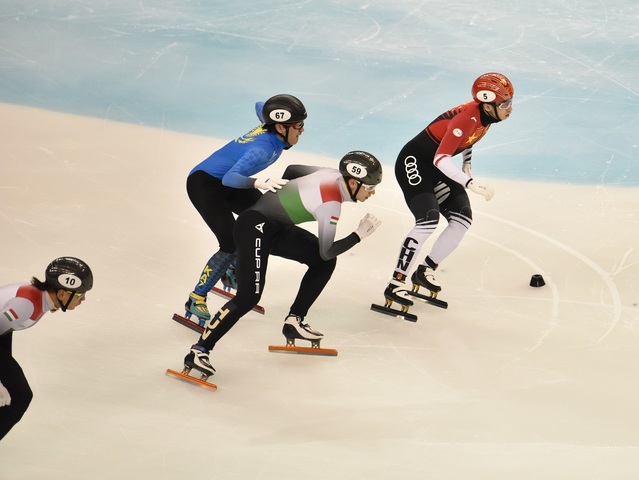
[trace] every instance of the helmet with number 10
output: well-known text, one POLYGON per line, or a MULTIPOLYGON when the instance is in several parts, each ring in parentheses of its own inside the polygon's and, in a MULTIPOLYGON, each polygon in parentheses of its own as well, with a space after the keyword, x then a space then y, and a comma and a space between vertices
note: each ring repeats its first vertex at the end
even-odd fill
POLYGON ((56 291, 60 289, 80 294, 91 290, 93 286, 93 275, 89 266, 83 261, 75 257, 61 257, 52 261, 46 269, 45 273, 46 283, 56 291))
POLYGON ((472 95, 474 100, 479 103, 500 103, 512 98, 514 94, 514 89, 510 80, 504 75, 500 73, 493 72, 486 73, 478 77, 474 82, 472 88, 472 95))

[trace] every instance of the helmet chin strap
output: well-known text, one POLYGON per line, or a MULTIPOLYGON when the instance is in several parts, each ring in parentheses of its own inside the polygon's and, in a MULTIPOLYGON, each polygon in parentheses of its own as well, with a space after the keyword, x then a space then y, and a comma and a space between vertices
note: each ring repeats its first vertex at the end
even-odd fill
POLYGON ((358 185, 354 193, 353 191, 352 193, 348 180, 346 180, 346 184, 351 198, 353 202, 357 202, 357 198, 356 197, 358 193, 362 186, 362 183, 358 181, 358 185))
POLYGON ((283 138, 286 145, 284 148, 286 150, 291 149, 293 145, 290 144, 288 139, 289 135, 290 127, 285 125, 284 125, 286 133, 284 137, 283 138))
POLYGON ((61 300, 58 297, 57 299, 57 294, 56 292, 56 297, 60 306, 60 308, 64 313, 68 308, 73 299, 74 293, 70 292, 67 292, 70 293, 69 297, 66 303, 63 304, 61 300))

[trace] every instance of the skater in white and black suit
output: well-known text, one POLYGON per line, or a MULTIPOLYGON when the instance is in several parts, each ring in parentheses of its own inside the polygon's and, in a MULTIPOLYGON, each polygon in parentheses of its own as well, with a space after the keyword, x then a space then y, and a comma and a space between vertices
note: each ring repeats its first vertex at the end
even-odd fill
POLYGON ((422 286, 433 292, 441 291, 441 287, 434 277, 434 272, 440 263, 457 248, 472 223, 472 212, 467 190, 482 196, 489 201, 495 193, 490 186, 473 178, 471 174, 472 147, 486 134, 491 125, 507 119, 511 115, 514 90, 512 84, 505 75, 490 72, 482 75, 474 81, 471 91, 473 100, 451 109, 440 115, 415 137, 407 143, 399 153, 395 166, 395 174, 404 195, 406 203, 415 219, 415 225, 402 242, 392 277, 384 292, 387 304, 394 302, 406 307, 413 304, 408 294, 407 278, 416 262, 422 246, 437 227, 441 213, 449 223, 436 240, 430 252, 412 275, 411 280, 414 285, 422 286), (451 157, 461 153, 463 161, 462 169, 457 168, 451 157))
POLYGON ((50 263, 45 272, 45 282, 33 277, 30 283, 17 283, 0 287, 0 440, 18 423, 26 411, 34 396, 22 369, 12 355, 12 339, 13 331, 22 330, 33 326, 48 312, 73 310, 84 301, 85 295, 93 286, 93 275, 87 264, 74 257, 61 257, 50 263))
POLYGON ((220 339, 259 301, 265 287, 266 273, 270 254, 297 261, 308 266, 283 327, 283 334, 289 339, 297 338, 317 342, 324 336, 305 322, 305 316, 329 280, 336 265, 336 257, 351 248, 373 232, 381 224, 373 215, 367 214, 354 232, 339 240, 334 240, 343 202, 364 202, 375 193, 375 187, 383 180, 381 163, 371 154, 359 150, 347 154, 340 160, 339 169, 294 165, 287 168, 282 178, 290 180, 282 189, 274 193, 267 192, 256 204, 238 216, 234 232, 237 249, 237 295, 218 311, 208 323, 197 344, 193 345, 184 362, 186 371, 194 368, 207 376, 215 372, 209 361, 209 353, 220 339), (310 220, 318 223, 318 237, 297 225, 310 220))

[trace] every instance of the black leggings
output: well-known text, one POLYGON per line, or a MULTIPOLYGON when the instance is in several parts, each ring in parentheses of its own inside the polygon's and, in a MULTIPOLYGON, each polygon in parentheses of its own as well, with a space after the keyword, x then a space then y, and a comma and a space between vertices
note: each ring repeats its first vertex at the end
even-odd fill
POLYGON ((290 313, 303 317, 307 315, 309 309, 319 296, 330 279, 335 268, 337 259, 323 260, 319 253, 319 242, 317 237, 306 230, 294 225, 281 225, 271 222, 260 212, 249 210, 239 217, 235 229, 235 239, 237 246, 236 278, 238 286, 235 298, 222 307, 207 325, 207 329, 198 344, 210 350, 215 346, 216 342, 230 330, 238 320, 260 301, 265 285, 269 254, 296 261, 309 266, 301 282, 295 299, 290 309, 290 313))
POLYGON ((33 397, 33 393, 23 372, 21 367, 12 355, 12 331, 0 337, 0 381, 8 391, 11 397, 11 404, 8 406, 0 407, 0 441, 11 430, 13 426, 19 422, 28 408, 33 397))
POLYGON ((235 243, 233 237, 235 218, 234 213, 239 215, 243 211, 254 204, 263 195, 257 188, 241 189, 224 186, 221 180, 214 177, 203 171, 195 171, 187 178, 186 187, 189 198, 208 226, 218 239, 220 250, 227 253, 235 253, 235 243))

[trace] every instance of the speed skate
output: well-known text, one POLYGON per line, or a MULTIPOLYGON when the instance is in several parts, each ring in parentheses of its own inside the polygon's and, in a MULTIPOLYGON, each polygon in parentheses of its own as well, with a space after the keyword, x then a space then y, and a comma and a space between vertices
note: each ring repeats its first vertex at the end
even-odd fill
POLYGON ((385 305, 383 306, 376 304, 371 304, 371 310, 391 316, 395 317, 399 319, 414 322, 418 320, 417 316, 408 312, 408 305, 402 305, 400 310, 391 307, 393 301, 386 299, 385 305))
POLYGON ((286 345, 282 346, 269 346, 269 351, 274 352, 297 353, 303 354, 318 355, 335 356, 338 354, 337 350, 321 348, 320 343, 323 338, 323 334, 313 329, 309 324, 305 323, 303 317, 290 314, 285 321, 282 329, 282 333, 286 339, 286 345), (301 347, 295 345, 296 340, 304 340, 311 343, 311 347, 301 347))
POLYGON ((286 345, 280 346, 270 345, 268 348, 269 351, 274 352, 293 353, 315 355, 334 356, 338 356, 338 351, 335 349, 320 348, 319 342, 311 342, 311 347, 304 347, 295 345, 295 338, 290 340, 287 340, 286 345))
POLYGON ((214 384, 207 381, 209 376, 201 372, 201 377, 199 378, 189 375, 192 369, 186 367, 180 372, 170 369, 166 369, 166 375, 182 380, 183 380, 202 387, 213 391, 217 390, 217 385, 214 384))
POLYGON ((335 349, 329 349, 320 347, 320 341, 318 340, 311 341, 311 347, 295 346, 295 339, 287 339, 286 345, 280 346, 269 345, 268 350, 272 352, 294 353, 314 355, 337 356, 339 352, 335 349))
POLYGON ((406 292, 409 294, 409 295, 422 301, 441 308, 446 309, 448 308, 448 302, 438 299, 437 296, 440 290, 429 290, 429 295, 419 293, 420 284, 416 283, 413 280, 412 290, 406 292))

